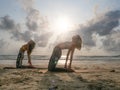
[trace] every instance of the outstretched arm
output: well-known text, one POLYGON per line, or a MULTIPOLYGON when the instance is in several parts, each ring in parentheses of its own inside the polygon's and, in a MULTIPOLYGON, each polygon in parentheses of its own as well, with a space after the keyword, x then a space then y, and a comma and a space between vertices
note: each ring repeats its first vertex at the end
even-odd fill
POLYGON ((67 53, 66 61, 65 64, 65 68, 67 68, 67 64, 69 55, 71 50, 69 49, 67 53))
POLYGON ((28 60, 28 64, 31 66, 32 66, 31 59, 31 55, 30 57, 31 54, 32 53, 27 51, 28 60))
POLYGON ((27 44, 27 48, 28 60, 29 65, 32 66, 31 60, 31 56, 30 56, 32 52, 32 50, 33 50, 35 46, 35 42, 32 40, 30 40, 27 44))
POLYGON ((72 49, 71 51, 70 60, 69 68, 71 68, 71 66, 73 58, 74 50, 76 49, 72 49))

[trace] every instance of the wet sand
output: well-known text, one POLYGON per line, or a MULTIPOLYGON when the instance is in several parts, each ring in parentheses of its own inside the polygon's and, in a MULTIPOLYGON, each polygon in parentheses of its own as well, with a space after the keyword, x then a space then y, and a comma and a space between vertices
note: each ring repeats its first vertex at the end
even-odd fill
POLYGON ((57 67, 60 69, 58 69, 54 72, 49 72, 47 69, 47 64, 49 63, 39 64, 41 65, 36 65, 34 66, 38 68, 27 68, 25 67, 21 69, 17 69, 16 70, 15 65, 8 65, 4 64, 0 65, 0 90, 120 90, 120 61, 116 61, 116 62, 113 61, 109 62, 91 61, 81 61, 78 63, 77 61, 77 63, 73 61, 72 68, 75 71, 71 72, 67 71, 63 69, 64 66, 60 64, 59 63, 57 67))

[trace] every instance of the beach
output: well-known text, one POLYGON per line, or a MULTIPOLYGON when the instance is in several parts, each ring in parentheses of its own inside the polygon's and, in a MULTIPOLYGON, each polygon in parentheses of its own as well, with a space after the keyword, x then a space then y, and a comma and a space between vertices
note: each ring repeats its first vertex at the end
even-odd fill
POLYGON ((33 65, 37 68, 27 68, 17 69, 16 70, 15 65, 8 64, 0 64, 0 90, 120 90, 120 61, 107 61, 103 62, 99 61, 89 61, 85 60, 87 61, 73 61, 72 66, 73 71, 67 71, 63 69, 64 65, 65 64, 59 63, 58 62, 57 68, 59 68, 59 69, 53 72, 48 71, 47 68, 48 63, 47 61, 43 62, 44 61, 39 61, 39 65, 33 65))

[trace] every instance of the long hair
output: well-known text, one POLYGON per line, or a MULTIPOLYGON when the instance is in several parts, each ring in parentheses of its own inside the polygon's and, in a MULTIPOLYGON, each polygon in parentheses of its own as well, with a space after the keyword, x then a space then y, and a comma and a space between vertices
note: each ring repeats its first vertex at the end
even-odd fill
POLYGON ((82 41, 81 37, 78 35, 76 35, 72 37, 72 42, 75 44, 76 48, 80 50, 81 49, 82 41))
POLYGON ((32 40, 31 40, 27 43, 29 47, 30 48, 28 48, 30 53, 31 53, 35 46, 35 42, 32 40))

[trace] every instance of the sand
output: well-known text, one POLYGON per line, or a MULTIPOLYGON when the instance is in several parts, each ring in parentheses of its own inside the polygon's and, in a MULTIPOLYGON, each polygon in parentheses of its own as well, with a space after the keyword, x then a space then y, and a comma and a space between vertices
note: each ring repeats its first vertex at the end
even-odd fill
POLYGON ((114 62, 115 61, 109 62, 90 61, 80 61, 79 63, 75 63, 73 60, 72 69, 74 70, 73 72, 69 72, 63 69, 62 70, 63 65, 56 66, 62 69, 57 69, 57 71, 53 72, 49 72, 47 69, 47 63, 46 63, 43 65, 39 65, 35 66, 38 68, 34 69, 28 68, 16 69, 15 66, 7 65, 0 65, 0 90, 120 90, 120 61, 114 62), (8 67, 12 67, 13 68, 8 68, 8 67))

